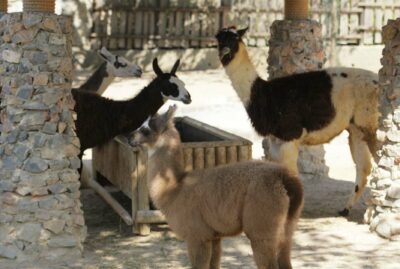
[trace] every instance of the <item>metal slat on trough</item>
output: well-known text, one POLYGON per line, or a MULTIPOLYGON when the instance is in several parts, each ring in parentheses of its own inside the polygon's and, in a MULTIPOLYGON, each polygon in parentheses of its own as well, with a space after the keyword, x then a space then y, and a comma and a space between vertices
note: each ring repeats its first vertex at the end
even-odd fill
MULTIPOLYGON (((130 146, 125 136, 119 136, 100 147, 93 150, 93 169, 109 180, 114 186, 118 188, 127 196, 132 199, 132 211, 133 231, 144 236, 150 232, 150 223, 157 223, 164 222, 165 218, 159 211, 150 209, 150 202, 146 184, 147 180, 147 152, 143 151, 137 147, 130 146)), ((252 143, 248 140, 224 131, 188 117, 175 118, 175 124, 181 136, 183 149, 184 161, 184 166, 186 171, 207 168, 251 159, 252 153, 252 143)))

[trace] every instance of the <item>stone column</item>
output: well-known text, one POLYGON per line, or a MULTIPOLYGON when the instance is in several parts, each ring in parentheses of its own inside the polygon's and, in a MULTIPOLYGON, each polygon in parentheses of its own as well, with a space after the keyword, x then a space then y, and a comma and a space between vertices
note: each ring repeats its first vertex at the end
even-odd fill
POLYGON ((72 23, 70 18, 53 14, 24 12, 3 15, 0 20, 0 78, 2 83, 0 114, 1 123, 0 148, 0 259, 17 259, 15 268, 18 268, 18 261, 33 261, 37 258, 44 259, 73 259, 81 256, 82 246, 86 231, 80 200, 80 184, 77 169, 81 165, 78 156, 80 149, 80 142, 76 135, 74 121, 75 115, 73 111, 74 103, 71 93, 72 71, 72 58, 71 41, 72 23))
POLYGON ((381 109, 380 127, 378 133, 378 140, 382 143, 382 147, 378 152, 377 165, 374 169, 370 182, 371 194, 371 198, 369 201, 369 206, 365 215, 365 221, 370 224, 371 231, 375 231, 380 235, 386 238, 391 238, 396 235, 400 234, 400 128, 400 19, 395 20, 389 20, 387 25, 383 29, 383 40, 385 47, 383 51, 383 56, 381 60, 382 66, 379 72, 379 78, 381 85, 381 109))
MULTIPOLYGON (((269 79, 280 77, 292 74, 321 69, 325 61, 323 46, 323 41, 321 31, 321 26, 317 21, 303 19, 305 20, 283 20, 275 21, 271 27, 271 37, 269 43, 268 69, 269 79)), ((325 164, 323 146, 305 146, 301 148, 299 158, 299 171, 305 179, 327 175, 328 168, 325 164)), ((268 139, 264 139, 263 144, 265 154, 268 159, 269 144, 268 139)))

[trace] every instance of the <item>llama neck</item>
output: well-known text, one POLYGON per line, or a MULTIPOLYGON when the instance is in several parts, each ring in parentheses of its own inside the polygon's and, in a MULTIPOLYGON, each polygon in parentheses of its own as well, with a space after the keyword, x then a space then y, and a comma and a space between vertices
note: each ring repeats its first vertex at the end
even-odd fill
POLYGON ((239 48, 235 56, 229 64, 225 68, 226 72, 232 83, 233 88, 234 88, 242 102, 246 106, 250 98, 251 89, 253 82, 257 79, 258 75, 256 70, 249 57, 248 53, 244 44, 241 41, 239 44, 239 48))
POLYGON ((96 94, 102 95, 106 90, 110 84, 111 84, 115 77, 111 75, 110 74, 107 69, 108 64, 105 61, 89 78, 84 84, 79 87, 79 89, 98 93, 96 94))
POLYGON ((123 133, 130 132, 140 127, 141 124, 150 116, 155 114, 164 103, 164 100, 158 88, 157 84, 154 80, 133 98, 129 100, 115 103, 117 113, 118 129, 118 134, 123 133))
POLYGON ((77 114, 76 128, 78 136, 81 142, 81 150, 101 145, 118 135, 131 132, 139 128, 148 117, 155 114, 159 108, 163 105, 164 101, 158 89, 153 81, 131 100, 119 101, 111 100, 90 92, 77 90, 73 90, 72 93, 76 101, 75 110, 77 114))
POLYGON ((168 206, 175 197, 179 189, 179 181, 184 177, 183 156, 180 138, 176 130, 172 129, 167 131, 168 133, 163 134, 158 140, 156 144, 148 151, 149 156, 147 181, 150 196, 158 208, 166 214, 168 210, 168 206))

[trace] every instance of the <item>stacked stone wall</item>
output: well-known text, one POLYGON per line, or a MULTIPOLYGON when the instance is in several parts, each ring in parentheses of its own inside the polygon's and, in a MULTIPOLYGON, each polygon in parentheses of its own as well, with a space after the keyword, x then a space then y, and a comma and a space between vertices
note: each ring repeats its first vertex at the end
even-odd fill
POLYGON ((72 57, 71 44, 72 22, 69 17, 38 13, 13 13, 3 15, 0 19, 0 64, 1 94, 0 117, 1 121, 0 150, 0 259, 31 260, 35 258, 56 259, 69 259, 80 256, 86 231, 80 200, 80 187, 78 169, 81 165, 78 156, 80 149, 80 142, 76 135, 74 121, 75 115, 73 111, 74 103, 71 93, 72 71, 72 57))
POLYGON ((389 20, 388 24, 383 28, 383 40, 385 47, 383 51, 383 56, 381 60, 382 67, 379 72, 379 76, 381 87, 381 110, 380 128, 377 135, 379 140, 382 144, 382 148, 378 151, 377 166, 374 170, 370 181, 371 195, 368 209, 365 215, 365 221, 371 223, 371 230, 386 238, 391 238, 396 235, 400 234, 400 132, 400 19, 395 20, 389 20))

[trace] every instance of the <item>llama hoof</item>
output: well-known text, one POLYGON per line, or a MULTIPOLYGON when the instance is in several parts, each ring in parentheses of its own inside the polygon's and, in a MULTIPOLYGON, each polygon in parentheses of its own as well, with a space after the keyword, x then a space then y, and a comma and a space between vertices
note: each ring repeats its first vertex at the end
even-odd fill
POLYGON ((345 217, 349 215, 349 209, 346 208, 338 212, 339 215, 345 217))

